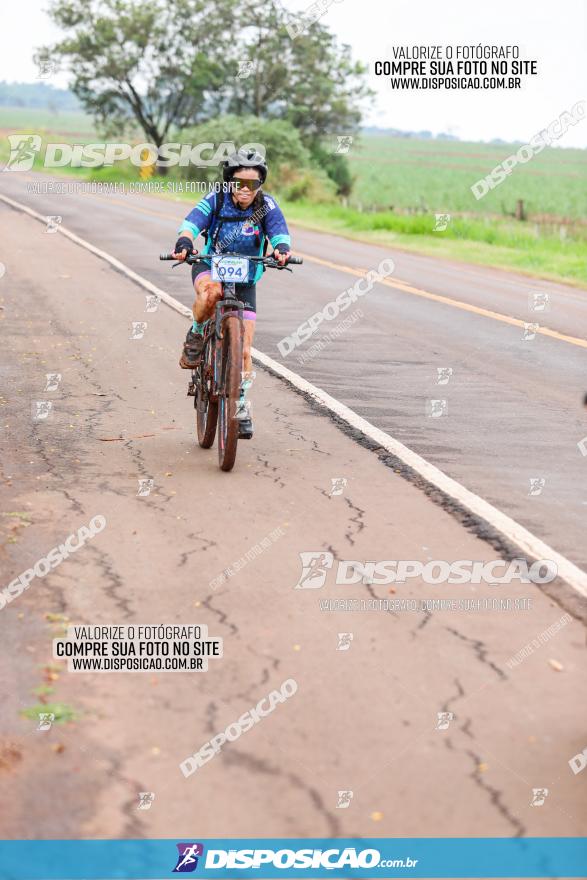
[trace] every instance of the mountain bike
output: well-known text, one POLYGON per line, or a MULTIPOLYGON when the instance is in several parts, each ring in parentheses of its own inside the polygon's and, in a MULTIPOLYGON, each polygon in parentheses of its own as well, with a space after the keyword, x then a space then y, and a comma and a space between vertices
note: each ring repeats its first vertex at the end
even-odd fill
MULTIPOLYGON (((218 427, 218 443, 219 465, 223 471, 230 471, 234 466, 239 438, 248 439, 251 435, 241 434, 237 410, 241 388, 241 379, 243 359, 243 304, 236 297, 235 283, 244 283, 248 276, 250 262, 281 270, 304 263, 301 258, 290 257, 284 266, 271 257, 254 257, 233 253, 224 253, 220 255, 188 255, 183 262, 189 265, 205 261, 212 261, 212 279, 222 282, 222 297, 215 306, 215 316, 205 324, 203 352, 199 364, 191 373, 187 394, 194 398, 198 441, 201 447, 209 448, 213 445, 218 427)), ((171 253, 160 254, 160 260, 175 260, 171 253)))

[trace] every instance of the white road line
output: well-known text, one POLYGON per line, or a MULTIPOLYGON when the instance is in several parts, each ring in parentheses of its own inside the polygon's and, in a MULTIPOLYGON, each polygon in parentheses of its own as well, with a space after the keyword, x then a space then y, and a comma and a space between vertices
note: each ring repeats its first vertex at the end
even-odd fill
MULTIPOLYGON (((442 492, 485 521, 531 558, 552 560, 556 564, 559 576, 580 595, 587 598, 587 574, 524 527, 449 476, 385 432, 379 429, 331 396, 262 352, 253 348, 253 355, 256 361, 280 375, 294 387, 308 395, 318 404, 333 413, 395 456, 442 492)), ((192 311, 176 299, 127 267, 117 259, 61 226, 57 226, 58 232, 107 262, 130 279, 150 292, 160 296, 161 300, 184 317, 192 317, 192 311)), ((47 217, 0 193, 0 200, 42 222, 47 223, 47 217)))
MULTIPOLYGON (((162 300, 186 317, 192 317, 192 310, 183 305, 179 301, 133 271, 114 257, 96 247, 58 224, 57 231, 102 259, 106 261, 115 268, 150 292, 160 296, 162 300)), ((40 221, 47 224, 48 216, 42 215, 26 206, 0 193, 0 200, 40 221)))

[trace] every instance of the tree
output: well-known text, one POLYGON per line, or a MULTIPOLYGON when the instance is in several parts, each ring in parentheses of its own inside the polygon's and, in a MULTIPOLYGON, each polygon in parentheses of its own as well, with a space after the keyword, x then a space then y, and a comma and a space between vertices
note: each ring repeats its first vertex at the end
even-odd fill
POLYGON ((300 132, 303 142, 311 148, 317 147, 326 136, 336 134, 351 134, 357 130, 361 117, 360 104, 374 94, 364 82, 365 66, 351 59, 351 48, 347 45, 339 46, 334 35, 318 21, 293 38, 289 34, 296 31, 290 26, 300 20, 284 9, 277 0, 265 0, 262 16, 256 3, 243 4, 238 11, 243 41, 239 69, 235 79, 229 81, 224 92, 227 112, 251 114, 259 117, 284 119, 292 123, 300 132))
POLYGON ((243 45, 239 58, 239 68, 234 80, 228 81, 224 90, 224 105, 229 113, 249 114, 268 119, 282 119, 290 123, 299 131, 302 142, 309 148, 312 158, 336 184, 338 195, 348 195, 352 187, 352 177, 346 157, 335 153, 332 147, 325 142, 337 135, 352 135, 357 131, 361 118, 361 104, 373 95, 364 80, 365 66, 352 60, 350 46, 339 46, 333 34, 317 20, 304 30, 299 27, 300 18, 287 12, 277 0, 265 0, 262 17, 254 1, 241 5, 239 15, 243 45))
POLYGON ((133 127, 142 131, 150 143, 159 148, 174 130, 208 117, 213 110, 213 96, 231 74, 226 63, 226 22, 231 6, 230 0, 154 0, 148 3, 125 0, 55 0, 48 11, 53 22, 70 33, 54 45, 40 48, 34 57, 37 64, 52 60, 64 62, 72 77, 71 89, 102 127, 106 135, 121 136, 121 132, 133 127))
MULTIPOLYGON (((303 146, 299 134, 290 124, 283 120, 269 120, 247 115, 221 115, 183 132, 184 137, 191 143, 234 143, 237 148, 241 145, 249 143, 261 144, 271 172, 277 172, 278 167, 282 165, 290 167, 308 167, 310 163, 310 152, 303 146)), ((218 179, 218 169, 204 169, 192 165, 188 170, 188 177, 195 179, 218 179)))
MULTIPOLYGON (((335 187, 325 172, 320 170, 311 160, 309 150, 302 144, 299 133, 291 124, 284 120, 269 120, 248 115, 220 115, 195 127, 184 131, 183 136, 189 143, 232 143, 236 146, 255 143, 261 145, 268 162, 269 170, 267 187, 270 192, 292 201, 302 198, 323 202, 335 202, 335 187)), ((219 180, 219 167, 208 168, 191 165, 181 171, 181 175, 194 180, 214 182, 219 180)))

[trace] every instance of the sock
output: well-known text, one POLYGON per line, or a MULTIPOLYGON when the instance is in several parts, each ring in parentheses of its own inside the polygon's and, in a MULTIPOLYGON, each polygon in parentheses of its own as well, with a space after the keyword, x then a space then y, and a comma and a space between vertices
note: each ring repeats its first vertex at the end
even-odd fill
POLYGON ((242 375, 241 386, 241 395, 244 396, 253 383, 253 381, 256 377, 256 372, 252 371, 247 372, 243 371, 241 375, 242 375))
POLYGON ((194 318, 192 328, 193 333, 200 335, 204 334, 203 333, 204 326, 206 322, 200 322, 202 323, 197 322, 194 318))

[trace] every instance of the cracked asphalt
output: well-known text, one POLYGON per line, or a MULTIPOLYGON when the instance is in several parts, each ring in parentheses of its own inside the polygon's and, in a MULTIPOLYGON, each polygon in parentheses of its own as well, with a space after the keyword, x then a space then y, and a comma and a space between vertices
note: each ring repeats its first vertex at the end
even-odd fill
POLYGON ((203 451, 195 443, 194 412, 177 359, 186 321, 162 304, 154 314, 145 312, 145 291, 60 235, 45 235, 41 224, 0 204, 4 276, 0 282, 2 332, 2 572, 5 585, 97 514, 105 516, 106 529, 0 611, 0 734, 1 836, 7 838, 321 837, 568 836, 585 834, 584 774, 574 775, 567 762, 585 747, 585 627, 574 618, 512 670, 506 661, 566 614, 561 605, 534 585, 441 587, 422 584, 336 586, 331 570, 322 589, 297 589, 301 551, 329 551, 337 559, 498 559, 494 549, 371 452, 353 441, 301 396, 260 368, 252 392, 256 436, 239 445, 237 466, 230 475, 218 471, 216 450, 203 451), (51 640, 66 624, 207 624, 210 635, 224 637, 224 656, 204 672, 69 674, 51 655, 51 640), (485 598, 529 598, 530 609, 504 612, 321 611, 321 601, 340 598, 379 599, 485 598), (290 677, 298 683, 297 693, 186 780, 178 764, 290 677), (283 534, 215 589, 210 583, 256 544, 279 528, 283 534), (75 715, 39 733, 35 711, 53 704, 75 715), (46 398, 54 403, 48 419, 34 422, 30 405, 46 398), (47 372, 62 374, 57 392, 44 391, 47 372), (156 794, 150 810, 137 810, 141 790, 156 794), (532 807, 533 789, 548 788, 545 804, 532 807), (353 791, 349 808, 337 808, 338 791, 353 791), (148 322, 143 339, 129 338, 136 321, 148 322), (339 633, 353 633, 350 650, 338 650, 339 633), (347 479, 342 495, 330 495, 333 478, 347 479), (150 495, 138 496, 139 480, 154 480, 150 495), (440 712, 453 713, 446 729, 436 729, 440 712))

